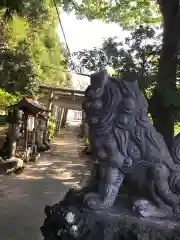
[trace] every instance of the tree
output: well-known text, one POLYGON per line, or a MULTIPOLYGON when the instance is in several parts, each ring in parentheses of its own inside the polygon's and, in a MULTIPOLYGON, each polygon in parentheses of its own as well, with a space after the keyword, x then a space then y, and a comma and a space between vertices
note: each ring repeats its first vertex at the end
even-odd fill
POLYGON ((34 1, 36 0, 19 1, 15 4, 16 0, 12 1, 4 1, 5 6, 1 3, 0 7, 2 10, 0 13, 1 20, 4 16, 10 21, 1 21, 1 56, 2 62, 0 72, 1 80, 0 87, 3 87, 6 91, 11 92, 17 91, 27 95, 35 95, 37 91, 39 83, 44 83, 62 86, 67 86, 69 78, 69 74, 62 70, 66 70, 67 60, 63 52, 56 30, 58 22, 56 11, 50 0, 46 0, 34 1))
POLYGON ((7 20, 12 19, 13 15, 17 15, 21 17, 25 17, 29 20, 38 20, 36 19, 42 20, 46 14, 47 12, 46 6, 48 2, 49 1, 43 0, 38 0, 40 1, 32 0, 5 0, 0 2, 0 10, 3 14, 3 17, 7 20))
POLYGON ((177 88, 177 81, 178 56, 179 52, 178 51, 180 39, 179 28, 180 30, 180 6, 178 0, 169 1, 163 0, 159 0, 158 3, 159 4, 163 19, 163 41, 160 58, 159 65, 159 69, 157 77, 157 85, 153 95, 152 101, 150 105, 152 112, 152 116, 154 120, 154 124, 157 129, 162 133, 165 139, 168 146, 171 147, 174 130, 174 118, 179 110, 180 105, 179 104, 179 92, 177 88))
POLYGON ((157 6, 156 1, 152 0, 119 0, 112 1, 108 0, 88 0, 84 1, 72 0, 71 1, 67 0, 63 0, 61 3, 65 11, 75 11, 77 17, 81 19, 83 18, 87 18, 90 20, 99 19, 106 22, 112 22, 117 23, 122 27, 126 29, 132 29, 138 25, 142 24, 150 24, 160 22, 161 18, 160 12, 157 6))
POLYGON ((130 72, 134 73, 138 78, 140 88, 141 88, 149 99, 152 94, 152 90, 151 89, 155 87, 156 79, 156 75, 158 71, 157 64, 160 54, 161 33, 157 34, 153 28, 140 26, 132 32, 131 32, 130 36, 123 41, 118 41, 117 37, 109 38, 103 42, 102 47, 98 48, 95 47, 91 50, 84 50, 74 53, 81 66, 83 66, 90 71, 98 71, 103 69, 109 66, 114 69, 114 75, 121 77, 123 75, 130 72))
POLYGON ((156 87, 154 91, 150 107, 152 109, 154 124, 157 129, 163 136, 170 149, 174 132, 174 117, 180 108, 179 103, 179 95, 176 83, 178 60, 178 55, 180 36, 180 9, 179 0, 156 0, 158 1, 150 0, 133 0, 109 1, 103 0, 99 1, 95 0, 86 0, 81 3, 75 0, 71 1, 64 0, 64 9, 70 11, 75 10, 76 14, 81 18, 86 17, 91 20, 96 19, 100 19, 107 22, 114 22, 119 24, 126 29, 132 28, 139 23, 146 25, 159 22, 163 24, 163 38, 158 70, 156 87))
MULTIPOLYGON (((17 93, 15 94, 11 94, 7 92, 0 88, 0 102, 1 110, 3 109, 3 114, 4 112, 4 110, 7 109, 8 106, 16 104, 22 97, 21 94, 17 93)), ((1 111, 0 112, 1 114, 1 111)))
POLYGON ((1 50, 0 55, 1 62, 0 69, 1 67, 0 76, 0 88, 2 88, 6 91, 10 93, 14 93, 17 92, 28 95, 29 96, 34 96, 38 89, 34 71, 31 61, 30 57, 24 53, 11 51, 6 49, 5 50, 1 50))

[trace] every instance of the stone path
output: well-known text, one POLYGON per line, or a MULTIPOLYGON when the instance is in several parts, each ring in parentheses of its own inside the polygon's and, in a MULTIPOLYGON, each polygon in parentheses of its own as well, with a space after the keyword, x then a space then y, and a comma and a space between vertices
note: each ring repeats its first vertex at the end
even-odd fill
POLYGON ((61 136, 61 140, 55 140, 54 144, 50 152, 43 155, 37 164, 28 165, 23 174, 16 176, 15 175, 0 177, 0 240, 43 240, 39 229, 45 219, 44 210, 44 206, 48 204, 52 205, 61 199, 67 191, 69 187, 76 186, 82 177, 83 173, 87 172, 84 162, 81 158, 78 151, 79 145, 74 133, 69 135, 69 133, 61 136))

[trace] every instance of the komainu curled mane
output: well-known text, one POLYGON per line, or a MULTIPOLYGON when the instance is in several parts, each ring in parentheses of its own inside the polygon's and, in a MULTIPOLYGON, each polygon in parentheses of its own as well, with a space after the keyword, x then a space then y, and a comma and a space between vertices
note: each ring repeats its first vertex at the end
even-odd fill
POLYGON ((90 139, 95 156, 100 165, 100 180, 98 185, 98 191, 93 193, 88 193, 85 197, 85 201, 91 209, 102 209, 111 207, 114 203, 121 187, 125 176, 133 174, 138 171, 139 177, 142 172, 141 167, 146 168, 148 175, 146 184, 152 201, 155 206, 171 209, 175 212, 179 212, 180 198, 180 164, 179 143, 180 138, 178 135, 174 142, 174 146, 170 154, 161 135, 154 128, 148 116, 147 110, 148 106, 144 98, 139 89, 136 81, 129 81, 121 80, 109 77, 106 71, 102 71, 91 76, 91 84, 87 89, 85 93, 86 98, 84 102, 83 107, 86 113, 89 126, 90 139))

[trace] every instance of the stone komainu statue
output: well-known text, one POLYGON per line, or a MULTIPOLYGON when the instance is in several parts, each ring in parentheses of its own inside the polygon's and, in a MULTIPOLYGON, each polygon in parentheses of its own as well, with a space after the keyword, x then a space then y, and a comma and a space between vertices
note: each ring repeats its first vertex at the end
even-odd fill
POLYGON ((146 170, 146 188, 150 194, 150 199, 155 206, 170 209, 174 212, 179 212, 180 200, 180 156, 179 147, 180 139, 178 135, 174 141, 172 152, 170 154, 162 137, 153 126, 148 116, 147 110, 148 106, 146 101, 140 91, 136 81, 131 81, 119 80, 108 76, 107 71, 102 71, 91 76, 91 84, 87 89, 85 93, 86 98, 83 104, 83 109, 85 110, 89 127, 89 134, 90 140, 94 154, 100 165, 100 180, 98 184, 98 191, 93 193, 86 194, 85 201, 91 209, 102 209, 111 207, 114 203, 123 183, 125 177, 138 172, 138 177, 146 170))

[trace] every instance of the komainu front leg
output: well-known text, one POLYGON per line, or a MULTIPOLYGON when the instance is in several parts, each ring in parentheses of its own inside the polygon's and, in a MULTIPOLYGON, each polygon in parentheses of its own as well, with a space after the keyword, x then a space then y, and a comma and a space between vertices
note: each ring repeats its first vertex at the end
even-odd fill
POLYGON ((151 170, 152 170, 152 176, 154 180, 155 184, 156 192, 158 196, 166 204, 171 207, 172 207, 172 209, 175 213, 179 212, 180 195, 173 193, 169 183, 170 178, 171 174, 168 168, 162 163, 158 163, 153 166, 151 170))
POLYGON ((84 201, 86 202, 89 207, 89 208, 97 210, 98 209, 104 209, 109 208, 114 204, 114 200, 115 201, 119 191, 119 189, 123 181, 124 177, 123 173, 117 168, 109 167, 101 167, 101 178, 99 182, 99 189, 98 193, 88 193, 85 197, 84 201))

